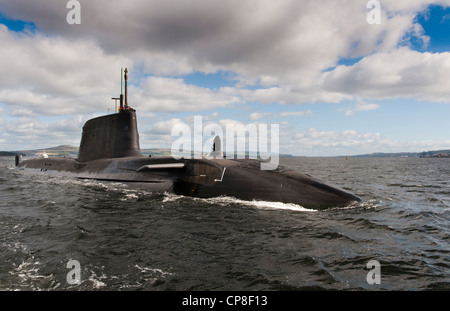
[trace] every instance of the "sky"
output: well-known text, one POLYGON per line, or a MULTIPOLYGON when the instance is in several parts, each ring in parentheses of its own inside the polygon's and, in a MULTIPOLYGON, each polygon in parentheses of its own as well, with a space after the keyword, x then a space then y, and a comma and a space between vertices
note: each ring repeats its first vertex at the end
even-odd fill
POLYGON ((418 152, 450 148, 450 1, 412 0, 378 1, 379 12, 373 1, 361 0, 278 0, 127 0, 79 0, 79 12, 74 11, 73 0, 0 0, 0 123, 2 127, 0 149, 8 151, 47 148, 64 144, 79 146, 83 124, 90 118, 114 112, 115 106, 111 97, 119 97, 121 68, 129 68, 128 102, 137 112, 141 148, 170 148, 178 137, 170 134, 175 125, 183 124, 193 128, 194 116, 202 116, 203 126, 213 123, 225 128, 226 124, 279 124, 279 153, 301 156, 347 156, 377 152, 418 152), (68 23, 74 16, 79 17, 79 23, 68 23))

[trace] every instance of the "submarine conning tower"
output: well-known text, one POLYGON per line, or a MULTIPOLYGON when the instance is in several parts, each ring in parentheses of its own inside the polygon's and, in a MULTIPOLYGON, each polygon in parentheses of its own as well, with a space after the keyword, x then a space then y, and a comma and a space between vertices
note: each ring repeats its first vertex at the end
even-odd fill
POLYGON ((83 127, 83 131, 79 149, 78 162, 84 162, 106 158, 114 158, 142 156, 139 144, 139 137, 137 127, 137 123, 135 110, 124 110, 118 113, 99 117, 87 121, 83 127))
POLYGON ((78 158, 78 162, 86 162, 99 159, 111 158, 134 157, 138 157, 142 156, 139 144, 139 138, 137 126, 136 111, 128 106, 127 97, 127 87, 128 71, 126 67, 124 76, 125 80, 125 105, 123 102, 123 94, 120 95, 120 105, 119 112, 112 114, 103 116, 88 120, 83 127, 83 131, 80 144, 78 158))

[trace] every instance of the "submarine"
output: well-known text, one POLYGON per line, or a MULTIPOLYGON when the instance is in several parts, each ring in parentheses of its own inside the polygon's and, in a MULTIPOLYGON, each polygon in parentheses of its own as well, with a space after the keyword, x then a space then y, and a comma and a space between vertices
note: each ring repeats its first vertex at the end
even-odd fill
POLYGON ((120 101, 118 112, 97 117, 89 120, 84 124, 77 158, 50 157, 44 158, 34 158, 22 161, 16 161, 16 169, 71 177, 75 178, 126 183, 132 187, 144 188, 154 192, 167 192, 179 195, 203 198, 210 198, 224 196, 245 200, 250 200, 289 203, 297 204, 309 209, 322 209, 347 206, 362 200, 358 196, 293 169, 289 169, 279 166, 273 170, 260 170, 261 159, 231 159, 223 157, 220 138, 215 138, 211 157, 194 158, 154 157, 147 157, 142 154, 140 149, 136 110, 128 106, 127 93, 128 72, 125 68, 125 74, 120 77, 125 79, 125 97, 120 93, 120 101))

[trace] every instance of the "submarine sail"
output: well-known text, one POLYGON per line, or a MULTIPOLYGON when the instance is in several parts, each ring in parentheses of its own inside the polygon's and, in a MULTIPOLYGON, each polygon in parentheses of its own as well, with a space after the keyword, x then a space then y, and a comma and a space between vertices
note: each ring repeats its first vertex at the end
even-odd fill
POLYGON ((99 159, 129 157, 135 157, 142 156, 139 144, 139 137, 137 127, 137 123, 135 110, 123 110, 119 113, 112 114, 95 118, 87 121, 83 127, 82 136, 79 149, 78 159, 81 163, 99 159))

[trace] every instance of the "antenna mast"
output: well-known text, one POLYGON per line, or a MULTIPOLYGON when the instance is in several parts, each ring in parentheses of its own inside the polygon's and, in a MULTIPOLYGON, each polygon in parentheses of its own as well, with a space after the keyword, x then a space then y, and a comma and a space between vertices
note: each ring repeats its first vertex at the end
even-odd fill
POLYGON ((128 107, 127 94, 127 84, 128 76, 128 72, 127 68, 125 68, 125 72, 124 76, 125 82, 125 106, 128 107))
POLYGON ((124 103, 123 94, 123 68, 121 68, 121 86, 120 101, 120 105, 119 112, 123 110, 123 101, 124 103))

